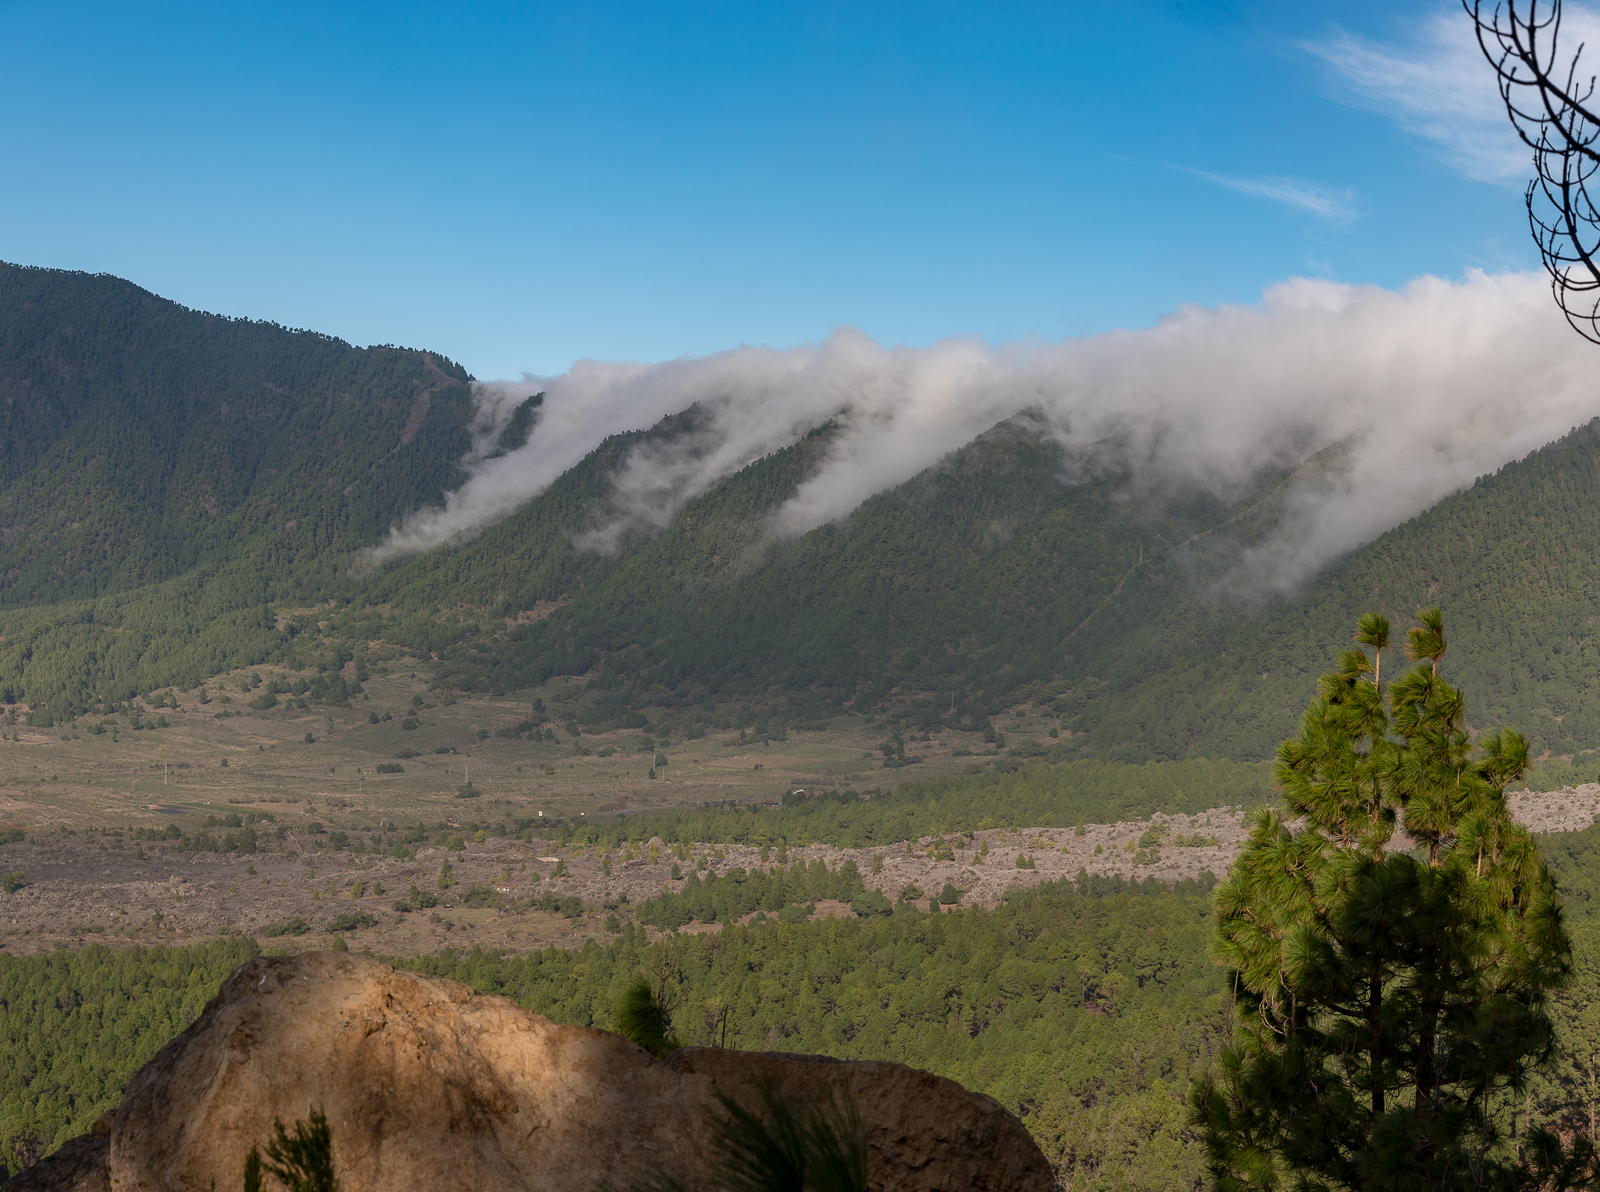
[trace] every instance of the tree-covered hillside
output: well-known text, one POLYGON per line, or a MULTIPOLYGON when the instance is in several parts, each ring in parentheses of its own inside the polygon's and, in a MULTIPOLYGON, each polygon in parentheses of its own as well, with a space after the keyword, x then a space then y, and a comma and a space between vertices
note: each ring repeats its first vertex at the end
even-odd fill
POLYGON ((190 311, 119 279, 0 264, 0 683, 13 697, 45 702, 69 712, 93 698, 200 680, 227 667, 258 660, 282 642, 268 603, 297 604, 324 597, 354 550, 376 541, 393 522, 460 483, 472 409, 469 379, 460 366, 428 353, 391 348, 358 349, 325 335, 190 311))
MULTIPOLYGON (((410 649, 448 687, 518 690, 563 674, 589 677, 581 721, 608 724, 646 707, 696 705, 774 732, 848 711, 886 713, 898 726, 993 734, 992 718, 1022 704, 1060 719, 1060 754, 1120 759, 1265 758, 1292 728, 1294 710, 1360 613, 1374 606, 1402 623, 1420 603, 1444 605, 1455 641, 1450 668, 1474 695, 1473 726, 1513 723, 1557 756, 1600 747, 1591 622, 1600 615, 1594 519, 1600 427, 1591 425, 1487 478, 1327 568, 1291 597, 1265 599, 1242 590, 1233 569, 1243 550, 1279 528, 1284 477, 1263 477, 1260 489, 1230 509, 1208 500, 1135 498, 1116 474, 1069 481, 1061 452, 1018 422, 1002 424, 914 480, 873 497, 847 518, 791 540, 770 534, 770 516, 823 457, 830 427, 750 465, 688 505, 663 532, 624 531, 609 554, 589 547, 589 533, 620 518, 610 483, 636 445, 696 432, 696 410, 606 441, 538 498, 474 540, 365 568, 352 565, 399 519, 457 485, 470 444, 471 378, 426 352, 355 348, 324 336, 188 311, 116 279, 0 265, 0 692, 66 713, 282 656, 290 639, 281 611, 318 602, 323 651, 336 654, 378 639, 410 649)), ((531 404, 514 426, 539 435, 531 404)), ((1314 456, 1301 472, 1338 463, 1314 456)))
POLYGON ((258 952, 254 940, 232 939, 173 949, 133 947, 119 951, 98 946, 26 960, 0 955, 0 1180, 19 1171, 70 1139, 87 1132, 99 1116, 116 1107, 129 1080, 164 1044, 198 1017, 225 977, 258 952))
POLYGON ((1241 759, 1267 757, 1290 732, 1303 700, 1362 612, 1375 609, 1404 624, 1421 605, 1443 606, 1452 644, 1445 666, 1452 680, 1469 692, 1468 719, 1474 729, 1511 725, 1527 734, 1537 750, 1563 755, 1600 746, 1600 602, 1600 427, 1597 420, 1456 494, 1324 570, 1295 595, 1252 611, 1221 598, 1210 604, 1182 560, 1163 560, 1138 570, 1107 608, 1101 632, 1086 640, 1073 675, 1074 692, 1056 704, 1095 746, 1132 757, 1221 756, 1241 759))
POLYGON ((310 554, 332 558, 375 540, 400 516, 460 483, 470 403, 468 377, 457 365, 425 353, 388 348, 359 349, 321 334, 190 311, 115 278, 0 265, 0 604, 14 606, 104 595, 179 576, 199 563, 249 546, 269 580, 283 585, 310 554))
POLYGON ((576 549, 574 538, 605 515, 606 476, 626 445, 613 441, 548 493, 475 543, 400 563, 372 582, 369 607, 383 600, 387 614, 353 612, 341 631, 358 638, 386 637, 438 655, 444 682, 515 689, 560 674, 590 674, 595 722, 650 703, 747 703, 785 722, 880 706, 918 726, 984 730, 993 715, 1024 702, 1061 718, 1067 748, 1136 760, 1189 757, 1266 758, 1293 727, 1294 708, 1362 611, 1375 607, 1403 623, 1420 604, 1443 604, 1452 629, 1451 673, 1474 693, 1473 726, 1513 723, 1557 755, 1600 745, 1590 624, 1600 613, 1594 510, 1600 502, 1595 423, 1504 469, 1329 566, 1291 597, 1266 599, 1242 590, 1232 569, 1242 550, 1274 529, 1280 508, 1272 487, 1237 506, 1126 501, 1116 477, 1065 484, 1055 449, 1004 425, 914 481, 871 499, 847 519, 786 543, 768 538, 764 518, 799 484, 825 432, 756 463, 689 506, 663 534, 626 538, 615 559, 576 549), (548 616, 518 624, 507 619, 536 606, 548 616), (452 597, 486 612, 451 608, 452 597))
POLYGON ((552 674, 596 672, 605 690, 625 689, 628 703, 678 698, 746 699, 786 691, 819 710, 869 709, 893 688, 952 700, 969 723, 1021 685, 1062 674, 1064 645, 1141 558, 1212 524, 1216 508, 1126 508, 1113 479, 1063 484, 1059 450, 1011 426, 1000 426, 916 480, 870 499, 849 518, 785 543, 770 537, 766 520, 808 473, 828 430, 751 465, 688 506, 664 533, 625 537, 614 561, 574 549, 571 538, 604 514, 605 473, 620 451, 609 444, 514 518, 467 546, 402 563, 373 583, 369 602, 404 611, 383 620, 351 616, 348 632, 426 646, 444 655, 446 678, 514 688, 543 681, 552 674), (431 619, 416 621, 453 598, 493 609, 493 618, 466 618, 452 640, 431 619), (507 627, 498 620, 544 602, 561 606, 543 620, 507 627))

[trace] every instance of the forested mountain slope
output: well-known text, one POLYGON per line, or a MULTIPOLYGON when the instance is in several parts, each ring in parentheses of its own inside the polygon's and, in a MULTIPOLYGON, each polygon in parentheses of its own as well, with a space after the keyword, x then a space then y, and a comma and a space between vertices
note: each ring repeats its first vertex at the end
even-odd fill
POLYGON ((120 279, 0 265, 0 603, 14 606, 101 595, 171 578, 252 538, 265 575, 282 584, 303 558, 351 550, 374 540, 395 518, 459 484, 471 401, 465 372, 437 356, 389 348, 359 349, 326 336, 187 310, 120 279))
MULTIPOLYGON (((1295 595, 1250 612, 1219 594, 1209 600, 1181 555, 1140 568, 1106 609, 1102 632, 1087 640, 1074 679, 1077 690, 1058 704, 1095 745, 1129 757, 1215 756, 1244 759, 1266 757, 1287 734, 1361 613, 1377 608, 1403 629, 1419 605, 1441 605, 1451 645, 1445 670, 1466 692, 1473 727, 1518 726, 1537 747, 1559 754, 1600 747, 1600 559, 1600 427, 1598 420, 1485 478, 1324 570, 1295 595)), ((1386 665, 1406 665, 1397 650, 1386 665)))
MULTIPOLYGON (((1003 423, 914 480, 871 498, 847 518, 791 540, 769 534, 770 515, 818 465, 832 428, 755 462, 688 505, 663 532, 624 531, 605 554, 585 536, 619 518, 610 482, 637 444, 695 432, 696 410, 606 441, 542 495, 476 539, 371 568, 354 565, 392 524, 459 484, 473 441, 471 380, 458 366, 420 351, 355 348, 324 336, 189 311, 117 279, 0 265, 0 692, 67 712, 279 656, 289 639, 279 611, 320 602, 328 651, 386 639, 434 662, 441 684, 516 690, 564 673, 590 676, 588 719, 599 724, 651 705, 748 706, 770 726, 876 709, 916 726, 986 731, 997 713, 1025 704, 1061 718, 1061 752, 1130 759, 1270 757, 1360 612, 1377 606, 1403 625, 1418 604, 1443 604, 1454 645, 1447 665, 1466 687, 1474 724, 1514 723, 1556 755, 1600 746, 1592 623, 1600 614, 1596 552, 1600 431, 1593 424, 1488 478, 1332 565, 1287 599, 1248 595, 1234 570, 1243 550, 1278 529, 1286 477, 1264 476, 1258 491, 1231 509, 1205 498, 1136 499, 1118 474, 1065 481, 1066 461, 1021 420, 1003 423)), ((539 435, 530 404, 515 425, 539 435)), ((1338 463, 1315 456, 1301 471, 1338 463)))
POLYGON ((756 463, 689 506, 664 534, 626 538, 615 559, 575 548, 574 540, 606 515, 606 478, 627 445, 613 440, 546 494, 475 543, 393 565, 369 590, 412 616, 353 615, 343 630, 356 637, 389 637, 439 655, 447 682, 516 688, 558 673, 591 674, 602 696, 595 718, 653 702, 750 700, 786 720, 873 709, 891 692, 890 710, 919 724, 978 729, 1004 708, 1027 702, 1061 716, 1070 749, 1135 760, 1203 756, 1247 760, 1271 756, 1361 612, 1379 607, 1402 629, 1419 605, 1443 604, 1451 637, 1450 674, 1466 686, 1475 725, 1515 724, 1556 754, 1600 745, 1592 620, 1599 616, 1600 425, 1592 424, 1477 483, 1327 568, 1292 597, 1266 599, 1241 587, 1236 561, 1278 523, 1276 484, 1237 506, 1128 500, 1118 476, 1064 484, 1057 450, 1010 425, 999 427, 916 480, 872 498, 847 519, 785 543, 768 537, 765 517, 796 488, 827 431, 756 463), (495 614, 435 614, 453 598, 495 614), (504 619, 537 607, 548 617, 514 626, 504 619))
MULTIPOLYGON (((866 710, 894 686, 965 700, 967 686, 1003 691, 1060 672, 1059 646, 1145 554, 1209 524, 1216 511, 1128 510, 1119 504, 1114 480, 1063 485, 1057 449, 1004 425, 910 484, 872 498, 846 520, 785 543, 768 537, 766 518, 804 479, 827 430, 752 465, 688 506, 664 533, 626 538, 615 561, 573 548, 572 537, 592 523, 604 492, 604 471, 619 452, 611 443, 518 515, 470 546, 406 562, 372 586, 375 600, 431 607, 454 596, 507 615, 543 602, 564 602, 551 617, 445 653, 458 678, 519 687, 556 673, 601 670, 610 685, 628 684, 631 699, 660 699, 678 691, 731 699, 776 690, 808 693, 808 702, 866 710)), ((368 622, 360 630, 372 637, 405 631, 368 622)))
POLYGON ((0 264, 0 684, 14 696, 79 710, 96 694, 119 697, 258 660, 282 641, 267 603, 320 599, 355 549, 376 540, 395 520, 460 483, 472 411, 469 378, 459 366, 427 353, 391 348, 358 349, 328 336, 190 311, 119 279, 0 264))

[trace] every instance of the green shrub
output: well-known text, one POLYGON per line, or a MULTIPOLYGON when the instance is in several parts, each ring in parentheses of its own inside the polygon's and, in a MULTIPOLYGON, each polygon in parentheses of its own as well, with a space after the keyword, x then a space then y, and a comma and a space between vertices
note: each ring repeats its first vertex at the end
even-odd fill
POLYGON ((888 915, 893 913, 893 906, 887 897, 877 890, 866 890, 850 902, 851 910, 861 918, 868 918, 877 915, 888 915))

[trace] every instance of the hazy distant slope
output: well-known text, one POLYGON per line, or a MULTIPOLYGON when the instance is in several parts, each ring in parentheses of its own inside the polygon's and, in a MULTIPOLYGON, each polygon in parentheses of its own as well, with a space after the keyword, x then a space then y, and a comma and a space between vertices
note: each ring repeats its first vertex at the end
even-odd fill
POLYGON ((0 265, 0 605, 33 604, 127 590, 179 575, 203 560, 238 551, 246 539, 272 532, 253 546, 269 579, 282 585, 295 561, 352 550, 373 540, 399 517, 460 482, 470 398, 465 372, 440 358, 394 349, 358 349, 326 336, 188 310, 117 278, 0 265))
MULTIPOLYGON (((569 597, 600 582, 612 569, 618 556, 580 546, 584 535, 617 515, 612 499, 612 478, 631 450, 641 443, 669 441, 695 421, 692 413, 667 418, 647 430, 610 436, 536 498, 477 537, 458 546, 402 557, 360 575, 361 602, 422 611, 440 604, 493 608, 501 615, 569 597)), ((649 546, 651 535, 632 533, 620 535, 621 556, 649 546)))
MULTIPOLYGON (((1455 494, 1328 568, 1292 598, 1272 602, 1252 615, 1224 595, 1207 596, 1190 571, 1164 559, 1141 570, 1107 608, 1104 630, 1084 643, 1078 692, 1061 705, 1094 745, 1130 756, 1265 757, 1288 732, 1313 691, 1316 677, 1345 645, 1360 613, 1377 607, 1395 621, 1397 643, 1418 606, 1441 605, 1451 643, 1445 672, 1467 690, 1470 721, 1476 728, 1512 724, 1557 754, 1600 744, 1600 544, 1600 420, 1455 494)), ((1384 664, 1397 669, 1406 663, 1397 649, 1384 664)))

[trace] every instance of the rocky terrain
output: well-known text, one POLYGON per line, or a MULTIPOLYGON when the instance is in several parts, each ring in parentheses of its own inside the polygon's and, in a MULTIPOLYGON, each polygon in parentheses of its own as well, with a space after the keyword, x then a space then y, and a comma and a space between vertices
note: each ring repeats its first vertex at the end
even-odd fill
POLYGON ((795 1105, 852 1105, 858 1113, 870 1187, 888 1192, 948 1189, 1043 1192, 1055 1185, 1051 1168, 1020 1122, 989 1097, 969 1093, 955 1082, 897 1064, 692 1048, 678 1051, 663 1064, 617 1034, 553 1023, 505 999, 477 994, 464 985, 392 969, 368 958, 323 952, 294 958, 259 958, 235 972, 199 1019, 134 1076, 118 1109, 102 1118, 90 1135, 30 1169, 10 1187, 22 1192, 156 1192, 238 1186, 249 1150, 270 1140, 275 1119, 293 1123, 315 1106, 327 1117, 337 1178, 344 1192, 627 1187, 655 1172, 699 1188, 716 1169, 714 1126, 729 1117, 718 1093, 760 1117, 776 1097, 795 1105))
MULTIPOLYGON (((254 936, 270 949, 297 951, 329 946, 330 931, 353 946, 392 955, 427 953, 447 944, 523 949, 604 934, 610 911, 622 922, 638 903, 677 887, 686 876, 820 860, 833 867, 851 860, 868 886, 895 900, 910 886, 920 889, 919 906, 948 883, 963 892, 962 904, 993 905, 1008 890, 1086 873, 1167 882, 1225 872, 1245 836, 1244 816, 1234 807, 1196 814, 1071 829, 994 830, 872 849, 796 848, 781 856, 739 846, 697 846, 678 857, 664 844, 641 849, 636 860, 579 849, 556 849, 548 841, 462 832, 458 848, 423 846, 409 860, 382 853, 393 834, 345 832, 345 849, 300 823, 256 853, 179 852, 171 842, 136 841, 123 832, 55 832, 0 846, 0 874, 18 874, 17 889, 0 897, 0 945, 17 955, 87 942, 181 942, 228 932, 254 936), (544 894, 581 900, 584 911, 542 912, 537 900, 544 894), (403 910, 414 886, 439 904, 403 910), (441 870, 448 864, 453 886, 440 890, 441 870)), ((1600 808, 1600 783, 1550 793, 1513 796, 1513 814, 1536 831, 1571 831, 1591 824, 1600 808)), ((818 907, 818 914, 849 913, 841 907, 818 907)))
POLYGON ((1600 814, 1600 783, 1587 783, 1553 792, 1517 792, 1509 796, 1508 801, 1513 817, 1537 833, 1581 830, 1591 825, 1600 814))

